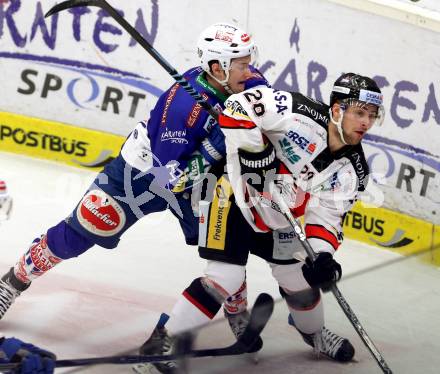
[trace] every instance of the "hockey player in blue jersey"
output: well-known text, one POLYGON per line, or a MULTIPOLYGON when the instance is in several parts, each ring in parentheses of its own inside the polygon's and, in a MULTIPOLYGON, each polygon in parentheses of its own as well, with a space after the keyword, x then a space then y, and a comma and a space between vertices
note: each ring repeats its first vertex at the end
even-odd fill
MULTIPOLYGON (((169 208, 179 220, 188 244, 197 245, 198 229, 198 220, 193 213, 191 202, 191 188, 200 174, 221 161, 225 153, 224 137, 214 119, 197 104, 178 84, 174 84, 160 97, 148 120, 140 122, 128 137, 118 157, 104 167, 71 214, 34 240, 18 261, 0 280, 0 319, 4 315, 16 298, 30 286, 31 282, 63 261, 80 255, 95 245, 111 249, 116 247, 123 233, 143 216, 169 208)), ((209 103, 221 110, 228 95, 259 85, 267 85, 266 80, 250 65, 256 54, 256 47, 251 37, 242 30, 227 24, 216 24, 204 30, 198 42, 198 55, 202 66, 191 69, 184 75, 209 103)))

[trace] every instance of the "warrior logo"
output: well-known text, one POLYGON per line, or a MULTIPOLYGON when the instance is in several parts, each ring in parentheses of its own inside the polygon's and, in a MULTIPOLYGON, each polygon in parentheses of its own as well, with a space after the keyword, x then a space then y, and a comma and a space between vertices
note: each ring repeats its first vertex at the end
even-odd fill
POLYGON ((96 235, 107 237, 115 234, 122 230, 125 224, 126 218, 124 211, 118 203, 111 197, 101 190, 91 190, 83 198, 77 209, 77 217, 80 224, 88 231, 96 235))

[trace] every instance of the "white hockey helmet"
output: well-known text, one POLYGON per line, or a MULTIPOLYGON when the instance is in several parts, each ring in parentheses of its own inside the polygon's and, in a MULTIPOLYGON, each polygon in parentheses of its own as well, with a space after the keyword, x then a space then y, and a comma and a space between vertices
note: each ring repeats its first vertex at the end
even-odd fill
POLYGON ((254 63, 257 57, 257 48, 251 36, 241 29, 228 23, 217 23, 205 29, 200 35, 197 43, 198 53, 201 67, 212 76, 209 64, 210 61, 219 61, 219 63, 226 74, 226 79, 218 82, 224 84, 228 79, 232 59, 248 56, 251 56, 251 63, 254 63))

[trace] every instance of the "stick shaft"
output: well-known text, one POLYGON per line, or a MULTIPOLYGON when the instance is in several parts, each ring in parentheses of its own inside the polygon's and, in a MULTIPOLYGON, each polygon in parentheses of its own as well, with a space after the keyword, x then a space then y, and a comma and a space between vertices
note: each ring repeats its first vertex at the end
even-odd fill
MULTIPOLYGON (((358 318, 336 285, 337 284, 332 284, 331 290, 338 303, 345 314, 367 348, 371 353, 383 372, 387 374, 392 374, 391 370, 388 366, 384 358, 374 344, 361 324, 358 318)), ((274 194, 275 202, 282 213, 288 221, 294 230, 308 256, 313 260, 316 258, 316 254, 308 241, 304 232, 300 224, 293 216, 289 208, 281 196, 275 189, 274 194)))

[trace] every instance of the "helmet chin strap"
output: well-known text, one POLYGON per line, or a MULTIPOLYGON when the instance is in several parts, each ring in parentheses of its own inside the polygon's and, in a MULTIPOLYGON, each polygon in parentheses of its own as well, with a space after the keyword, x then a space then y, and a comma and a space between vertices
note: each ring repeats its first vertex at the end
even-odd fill
POLYGON ((330 120, 336 127, 338 131, 341 140, 345 145, 349 144, 345 141, 345 139, 343 135, 342 123, 344 114, 344 111, 341 107, 341 112, 339 120, 340 121, 336 121, 333 117, 332 113, 332 109, 330 107, 329 112, 330 120))
POLYGON ((233 90, 229 87, 228 83, 229 77, 229 70, 224 70, 225 74, 225 78, 224 80, 220 80, 216 77, 210 72, 207 72, 210 76, 224 88, 226 92, 230 95, 234 94, 233 90))

